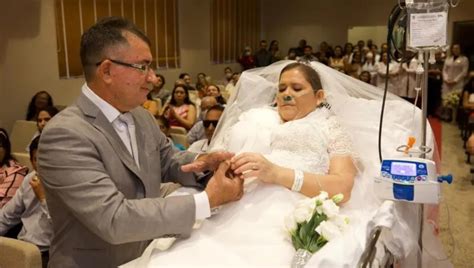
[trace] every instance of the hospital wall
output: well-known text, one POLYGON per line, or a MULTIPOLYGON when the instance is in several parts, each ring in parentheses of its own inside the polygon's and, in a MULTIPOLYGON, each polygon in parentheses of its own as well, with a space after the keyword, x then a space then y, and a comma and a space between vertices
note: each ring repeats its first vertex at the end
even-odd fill
MULTIPOLYGON (((56 104, 67 105, 73 102, 80 92, 80 87, 84 82, 83 78, 60 79, 57 61, 56 31, 54 17, 54 0, 16 0, 16 1, 0 1, 0 127, 5 127, 10 130, 15 120, 24 118, 27 106, 32 95, 39 90, 48 90, 53 96, 56 104)), ((388 13, 396 0, 329 0, 321 1, 291 0, 262 0, 262 38, 279 40, 284 54, 290 46, 295 46, 299 39, 306 38, 310 44, 317 44, 324 40, 337 44, 346 42, 348 29, 354 26, 370 26, 385 25, 388 13)), ((182 71, 189 72, 194 77, 197 72, 203 71, 215 78, 221 78, 223 68, 228 65, 210 63, 209 34, 210 0, 179 0, 179 39, 181 50, 181 69, 161 70, 170 85, 182 71)), ((452 9, 450 15, 450 22, 460 20, 474 20, 474 1, 462 0, 460 8, 452 9)), ((238 70, 238 64, 232 64, 231 67, 238 70)))

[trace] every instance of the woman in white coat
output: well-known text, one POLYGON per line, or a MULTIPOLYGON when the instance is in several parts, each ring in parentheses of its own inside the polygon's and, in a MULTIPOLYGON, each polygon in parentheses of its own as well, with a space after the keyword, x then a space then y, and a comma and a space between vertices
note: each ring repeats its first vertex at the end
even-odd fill
POLYGON ((443 78, 442 95, 445 96, 449 93, 454 90, 462 90, 464 86, 466 77, 468 73, 469 61, 467 57, 461 54, 461 48, 459 44, 454 44, 451 49, 451 56, 446 59, 443 69, 443 78))

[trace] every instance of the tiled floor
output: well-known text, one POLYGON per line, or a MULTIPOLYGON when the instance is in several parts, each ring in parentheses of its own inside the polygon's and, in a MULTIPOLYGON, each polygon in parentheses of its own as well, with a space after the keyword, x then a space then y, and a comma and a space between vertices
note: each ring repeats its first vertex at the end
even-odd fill
MULTIPOLYGON (((442 174, 451 173, 454 177, 454 182, 450 185, 445 184, 442 186, 443 192, 443 198, 440 209, 440 236, 446 253, 451 256, 451 260, 455 267, 465 268, 474 268, 474 186, 472 182, 473 177, 470 173, 470 165, 465 163, 466 159, 459 130, 455 124, 443 123, 442 128, 442 151, 442 174), (447 208, 449 208, 449 214, 450 230, 448 230, 448 212, 447 208), (455 247, 453 255, 453 240, 449 232, 452 232, 455 247)), ((474 166, 474 157, 472 157, 472 162, 474 166)))

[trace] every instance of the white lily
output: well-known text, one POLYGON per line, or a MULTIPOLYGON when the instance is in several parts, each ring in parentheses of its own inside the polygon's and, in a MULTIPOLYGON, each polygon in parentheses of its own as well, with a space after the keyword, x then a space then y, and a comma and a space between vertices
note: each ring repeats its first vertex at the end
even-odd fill
POLYGON ((322 236, 328 241, 330 241, 342 235, 342 233, 338 226, 332 222, 328 221, 324 221, 319 224, 319 226, 314 230, 317 232, 322 236))

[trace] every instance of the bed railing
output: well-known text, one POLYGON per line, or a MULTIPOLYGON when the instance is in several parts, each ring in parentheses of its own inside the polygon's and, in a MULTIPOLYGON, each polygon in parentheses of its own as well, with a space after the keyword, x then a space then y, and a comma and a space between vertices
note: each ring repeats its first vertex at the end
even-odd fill
MULTIPOLYGON (((366 268, 373 267, 373 264, 375 257, 377 251, 376 246, 383 228, 379 226, 372 230, 370 236, 369 234, 367 246, 362 254, 357 267, 362 268, 366 268)), ((393 267, 394 262, 394 258, 388 249, 384 246, 385 251, 383 258, 379 263, 379 267, 393 267)))

